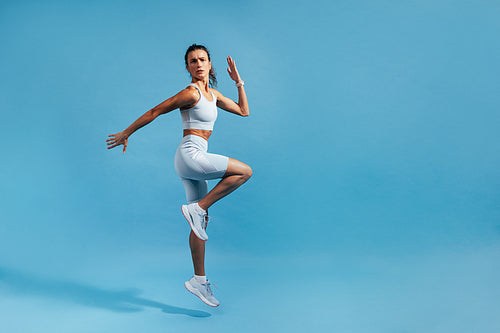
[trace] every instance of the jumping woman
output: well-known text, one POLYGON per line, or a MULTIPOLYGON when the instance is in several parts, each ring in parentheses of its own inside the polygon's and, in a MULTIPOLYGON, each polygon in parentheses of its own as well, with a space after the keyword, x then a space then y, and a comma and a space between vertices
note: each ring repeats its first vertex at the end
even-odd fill
POLYGON ((223 95, 212 87, 216 86, 215 72, 212 68, 209 52, 205 46, 194 44, 187 49, 185 56, 185 65, 192 78, 190 85, 174 96, 161 103, 141 116, 126 129, 120 133, 109 135, 107 140, 108 150, 123 144, 123 153, 125 153, 129 137, 140 128, 148 124, 161 115, 180 108, 183 127, 183 136, 175 156, 175 169, 183 184, 186 192, 187 204, 181 207, 182 213, 191 227, 189 241, 194 269, 194 276, 185 283, 185 287, 209 306, 217 307, 220 303, 214 296, 205 273, 204 261, 205 255, 205 242, 208 238, 206 231, 208 219, 208 208, 219 200, 232 192, 248 180, 252 174, 252 169, 247 165, 237 160, 225 156, 208 153, 208 140, 212 132, 217 115, 217 107, 240 116, 249 116, 249 108, 244 88, 244 83, 237 70, 234 60, 229 55, 227 59, 229 76, 235 81, 239 97, 237 103, 223 95), (220 179, 219 183, 208 193, 207 179, 220 179))

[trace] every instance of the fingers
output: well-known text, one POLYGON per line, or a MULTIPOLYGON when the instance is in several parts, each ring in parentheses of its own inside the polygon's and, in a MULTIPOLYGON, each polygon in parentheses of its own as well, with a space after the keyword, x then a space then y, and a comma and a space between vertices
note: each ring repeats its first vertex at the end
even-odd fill
POLYGON ((107 146, 108 146, 107 149, 109 149, 113 148, 117 146, 117 142, 114 134, 110 135, 108 135, 109 138, 110 136, 110 138, 106 140, 107 146))
MULTIPOLYGON (((106 140, 106 141, 108 145, 108 146, 114 144, 118 142, 118 139, 116 138, 117 134, 111 134, 113 135, 108 135, 109 138, 110 136, 110 138, 106 140)), ((110 148, 112 148, 111 146, 110 148)))
POLYGON ((228 64, 229 68, 227 68, 228 73, 233 80, 237 82, 241 80, 240 79, 238 71, 236 67, 235 61, 233 60, 231 56, 228 56, 227 59, 228 64))
POLYGON ((114 143, 108 143, 108 145, 107 149, 111 149, 117 146, 119 145, 117 143, 113 144, 114 143), (112 144, 114 145, 111 145, 112 144))
POLYGON ((116 147, 121 144, 122 143, 120 143, 116 141, 111 141, 113 142, 108 142, 107 145, 108 145, 107 149, 111 149, 115 147, 116 147))
POLYGON ((228 64, 232 71, 233 69, 233 71, 237 69, 236 68, 235 62, 230 55, 229 57, 228 55, 227 60, 228 64))
POLYGON ((124 154, 126 151, 127 146, 128 142, 128 139, 126 139, 124 143, 123 152, 124 154))
POLYGON ((231 62, 232 60, 230 56, 228 56, 227 59, 228 64, 229 68, 227 68, 227 70, 230 76, 231 76, 231 71, 232 67, 231 62))
POLYGON ((124 142, 120 142, 120 141, 117 137, 116 138, 117 134, 111 134, 113 135, 108 135, 109 139, 106 140, 107 146, 108 146, 107 149, 111 149, 116 147, 122 144, 124 145, 124 149, 123 152, 125 153, 126 148, 128 141, 128 137, 124 142))

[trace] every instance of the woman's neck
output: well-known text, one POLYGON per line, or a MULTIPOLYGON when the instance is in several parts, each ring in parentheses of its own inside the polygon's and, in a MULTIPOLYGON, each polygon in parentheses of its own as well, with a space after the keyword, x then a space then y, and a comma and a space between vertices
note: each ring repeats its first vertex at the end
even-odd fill
POLYGON ((201 89, 206 92, 210 91, 209 90, 209 81, 207 80, 194 80, 193 78, 192 83, 195 84, 201 89))

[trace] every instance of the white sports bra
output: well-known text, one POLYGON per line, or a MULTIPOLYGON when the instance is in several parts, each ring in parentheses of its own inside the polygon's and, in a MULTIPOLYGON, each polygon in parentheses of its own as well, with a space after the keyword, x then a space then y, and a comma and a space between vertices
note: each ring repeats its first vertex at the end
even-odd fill
POLYGON ((192 83, 189 85, 194 87, 198 90, 200 94, 200 98, 196 104, 192 107, 188 109, 181 110, 181 114, 183 126, 183 129, 189 129, 212 130, 217 116, 217 108, 216 104, 217 100, 215 95, 210 91, 213 101, 208 101, 203 94, 200 89, 196 84, 192 83))

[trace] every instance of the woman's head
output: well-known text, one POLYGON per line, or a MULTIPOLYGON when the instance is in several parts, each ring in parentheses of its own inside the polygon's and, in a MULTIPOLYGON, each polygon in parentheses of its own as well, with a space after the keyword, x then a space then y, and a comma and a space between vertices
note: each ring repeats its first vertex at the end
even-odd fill
POLYGON ((217 82, 214 69, 212 68, 211 63, 210 54, 208 50, 205 46, 196 44, 192 44, 187 50, 185 54, 185 62, 186 68, 192 76, 194 74, 190 69, 190 64, 195 67, 195 62, 199 59, 206 59, 203 61, 207 61, 209 70, 209 82, 210 86, 215 87, 217 84, 217 82))

